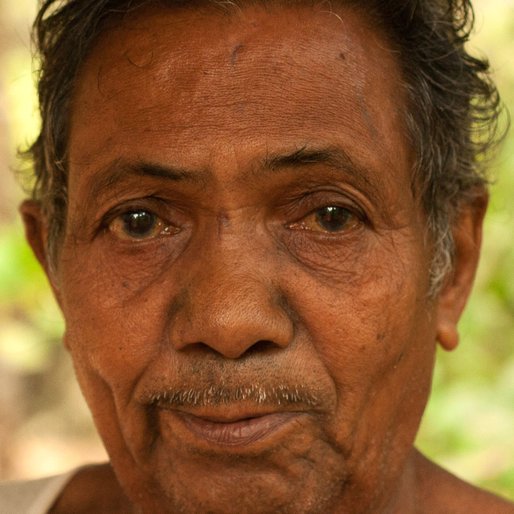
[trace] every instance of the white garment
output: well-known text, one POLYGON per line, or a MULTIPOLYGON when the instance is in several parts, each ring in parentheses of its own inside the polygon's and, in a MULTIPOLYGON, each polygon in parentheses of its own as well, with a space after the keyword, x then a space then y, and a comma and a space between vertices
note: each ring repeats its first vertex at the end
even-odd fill
POLYGON ((47 514, 49 510, 55 502, 71 479, 76 474, 78 470, 75 469, 64 474, 35 480, 23 481, 15 481, 0 483, 0 514, 47 514))

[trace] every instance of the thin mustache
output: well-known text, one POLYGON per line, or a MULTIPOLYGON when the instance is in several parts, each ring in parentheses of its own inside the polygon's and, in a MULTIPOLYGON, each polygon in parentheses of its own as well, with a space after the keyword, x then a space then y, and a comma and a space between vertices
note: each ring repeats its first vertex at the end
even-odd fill
POLYGON ((320 407, 319 397, 313 392, 302 386, 279 385, 275 386, 248 385, 233 387, 211 386, 204 388, 193 387, 189 388, 170 388, 156 392, 146 393, 144 403, 172 408, 177 407, 203 407, 235 404, 240 403, 253 403, 259 405, 284 406, 293 405, 300 405, 311 408, 320 407))

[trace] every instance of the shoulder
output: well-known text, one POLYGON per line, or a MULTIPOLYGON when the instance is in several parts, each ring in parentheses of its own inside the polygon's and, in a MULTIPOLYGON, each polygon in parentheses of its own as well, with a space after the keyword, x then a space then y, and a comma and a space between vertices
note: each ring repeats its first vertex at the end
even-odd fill
POLYGON ((514 514, 514 504, 506 500, 466 482, 443 469, 419 454, 417 466, 417 474, 421 501, 424 507, 424 511, 433 514, 514 514))
POLYGON ((76 514, 116 514, 121 513, 126 514, 131 513, 132 509, 118 482, 112 469, 109 464, 99 464, 101 465, 88 466, 79 470, 57 499, 48 514, 68 514, 72 512, 76 514))
POLYGON ((30 514, 46 514, 74 475, 75 471, 71 471, 65 474, 34 480, 5 482, 0 484, 0 512, 5 513, 30 514))

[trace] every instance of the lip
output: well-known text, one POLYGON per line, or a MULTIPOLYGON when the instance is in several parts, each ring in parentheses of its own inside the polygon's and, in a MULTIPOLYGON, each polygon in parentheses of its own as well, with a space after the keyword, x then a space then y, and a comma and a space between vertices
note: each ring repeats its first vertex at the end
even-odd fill
POLYGON ((206 443, 224 447, 243 447, 266 440, 279 431, 287 427, 300 413, 293 412, 250 413, 238 416, 201 415, 180 411, 174 411, 174 417, 178 418, 182 426, 195 438, 206 443))

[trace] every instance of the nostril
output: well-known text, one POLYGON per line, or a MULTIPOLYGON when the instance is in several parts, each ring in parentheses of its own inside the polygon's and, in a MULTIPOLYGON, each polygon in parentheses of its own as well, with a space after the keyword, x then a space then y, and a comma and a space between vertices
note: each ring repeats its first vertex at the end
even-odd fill
MULTIPOLYGON (((272 341, 266 340, 260 340, 251 345, 247 349, 236 356, 232 356, 231 358, 242 358, 253 355, 268 353, 279 350, 280 346, 272 341)), ((203 342, 197 342, 188 345, 184 348, 188 353, 194 353, 206 355, 207 354, 217 354, 224 357, 228 357, 227 353, 218 350, 216 345, 203 342)))
POLYGON ((277 344, 272 341, 266 340, 259 340, 247 349, 244 355, 266 353, 272 352, 280 349, 280 345, 277 344))
POLYGON ((214 348, 208 344, 203 342, 197 342, 195 343, 191 343, 184 347, 185 350, 189 353, 207 354, 212 353, 218 354, 219 352, 214 348))

